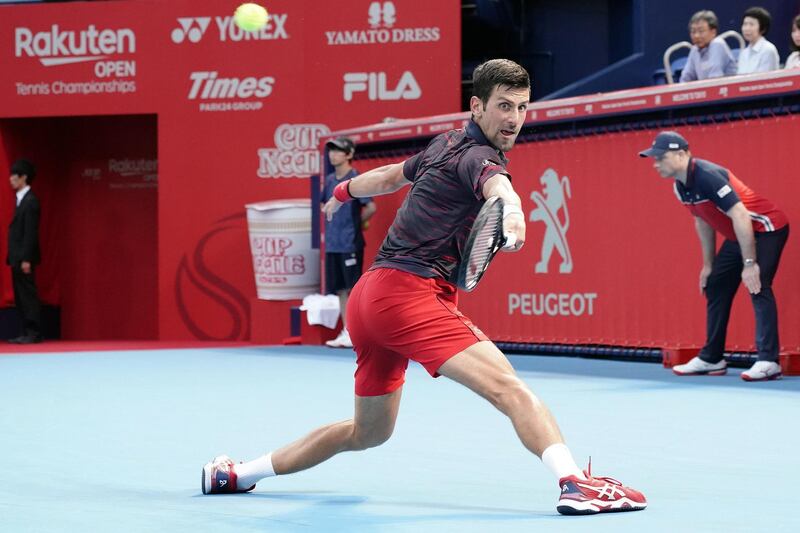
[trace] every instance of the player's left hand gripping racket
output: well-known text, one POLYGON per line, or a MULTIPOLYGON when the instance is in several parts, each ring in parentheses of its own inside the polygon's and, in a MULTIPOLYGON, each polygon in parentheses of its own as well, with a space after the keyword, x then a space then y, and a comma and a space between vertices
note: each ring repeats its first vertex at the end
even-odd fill
POLYGON ((459 267, 457 282, 458 287, 469 292, 475 288, 487 269, 491 261, 500 249, 513 247, 516 241, 516 233, 503 234, 503 215, 504 201, 499 197, 495 196, 488 199, 479 212, 474 222, 470 233, 467 239, 462 261, 459 267))

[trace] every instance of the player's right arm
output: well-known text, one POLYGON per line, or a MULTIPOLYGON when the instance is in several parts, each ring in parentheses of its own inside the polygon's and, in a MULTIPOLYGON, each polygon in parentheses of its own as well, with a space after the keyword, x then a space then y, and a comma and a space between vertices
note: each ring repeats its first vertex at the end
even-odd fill
POLYGON ((525 221, 523 212, 521 208, 521 201, 507 176, 501 172, 487 179, 483 186, 482 191, 484 198, 489 198, 493 196, 498 196, 504 201, 504 208, 503 229, 505 234, 512 233, 516 234, 516 242, 514 247, 509 250, 503 251, 517 251, 522 247, 525 241, 525 221))
POLYGON ((703 264, 700 274, 699 287, 702 295, 707 283, 707 279, 711 272, 716 250, 716 234, 714 229, 700 217, 695 217, 695 228, 700 241, 702 254, 703 264))
MULTIPOLYGON (((340 185, 346 187, 350 197, 356 198, 361 197, 370 197, 392 193, 411 183, 404 175, 403 170, 405 161, 372 169, 340 185)), ((332 215, 341 207, 342 203, 334 196, 322 207, 327 219, 331 221, 332 215)))

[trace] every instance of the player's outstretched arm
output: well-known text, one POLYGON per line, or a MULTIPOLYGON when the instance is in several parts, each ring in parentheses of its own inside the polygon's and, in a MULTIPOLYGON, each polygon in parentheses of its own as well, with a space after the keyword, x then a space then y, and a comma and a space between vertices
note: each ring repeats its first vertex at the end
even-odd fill
POLYGON ((493 196, 498 196, 504 201, 504 210, 503 229, 505 234, 512 233, 516 234, 516 242, 513 248, 505 249, 503 251, 517 251, 522 247, 525 241, 525 221, 523 212, 521 208, 521 200, 514 190, 508 177, 504 174, 496 174, 487 180, 484 184, 482 191, 484 198, 489 198, 493 196))
MULTIPOLYGON (((403 176, 403 169, 404 161, 372 169, 352 179, 342 183, 337 187, 345 187, 344 198, 369 197, 392 193, 411 183, 403 176)), ((337 194, 334 190, 334 195, 322 208, 329 221, 342 204, 341 200, 337 198, 337 194)))
POLYGON ((411 183, 410 181, 406 180, 403 174, 403 167, 405 162, 401 162, 372 169, 358 176, 350 181, 349 193, 354 197, 368 197, 392 193, 411 183))

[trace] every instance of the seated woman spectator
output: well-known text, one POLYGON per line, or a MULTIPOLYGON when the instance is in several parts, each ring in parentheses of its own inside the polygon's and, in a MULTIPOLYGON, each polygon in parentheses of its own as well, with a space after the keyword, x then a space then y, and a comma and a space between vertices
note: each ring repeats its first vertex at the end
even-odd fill
POLYGON ((784 67, 785 69, 800 68, 800 14, 792 20, 791 35, 791 44, 790 46, 793 51, 788 57, 784 67))
POLYGON ((771 23, 771 16, 766 9, 759 7, 751 7, 744 12, 742 26, 742 34, 748 45, 740 54, 738 60, 738 69, 737 74, 747 74, 772 71, 778 69, 780 61, 776 46, 765 38, 771 23))

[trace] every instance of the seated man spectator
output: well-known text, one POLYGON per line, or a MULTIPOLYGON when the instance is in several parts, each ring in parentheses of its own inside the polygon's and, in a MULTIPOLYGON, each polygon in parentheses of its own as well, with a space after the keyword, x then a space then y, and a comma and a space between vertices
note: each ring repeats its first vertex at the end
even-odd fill
POLYGON ((751 7, 744 12, 742 26, 742 35, 748 43, 747 47, 742 51, 739 57, 737 74, 746 74, 768 72, 779 68, 779 55, 775 45, 765 38, 771 23, 771 16, 766 9, 759 7, 751 7))
POLYGON ((709 10, 702 10, 695 13, 691 18, 689 24, 690 37, 693 44, 686 65, 681 74, 680 82, 684 82, 728 76, 736 74, 737 68, 736 62, 725 40, 717 35, 718 31, 718 19, 714 12, 709 10))

